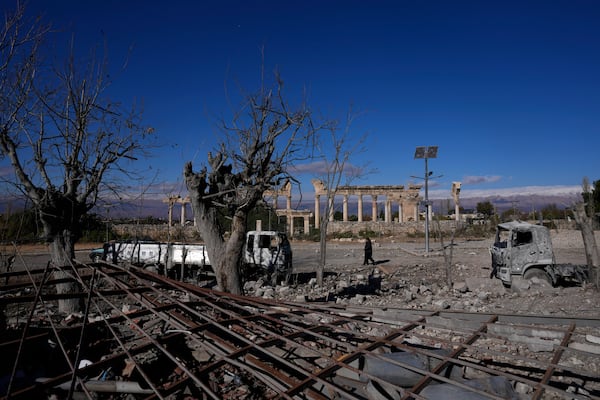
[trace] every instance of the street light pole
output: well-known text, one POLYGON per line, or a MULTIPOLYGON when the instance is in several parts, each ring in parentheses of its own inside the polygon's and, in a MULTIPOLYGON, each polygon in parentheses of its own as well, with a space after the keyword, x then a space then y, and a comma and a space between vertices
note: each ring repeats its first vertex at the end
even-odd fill
POLYGON ((429 158, 425 157, 425 205, 426 209, 425 218, 425 251, 427 255, 429 252, 429 217, 430 219, 429 210, 428 187, 428 180, 429 176, 428 165, 428 159, 429 158))
POLYGON ((437 157, 438 146, 421 146, 416 148, 414 158, 417 159, 425 159, 425 174, 424 178, 425 182, 425 201, 424 201, 426 209, 425 218, 425 251, 427 255, 429 252, 429 222, 430 214, 428 194, 428 182, 430 174, 428 167, 428 159, 437 157))

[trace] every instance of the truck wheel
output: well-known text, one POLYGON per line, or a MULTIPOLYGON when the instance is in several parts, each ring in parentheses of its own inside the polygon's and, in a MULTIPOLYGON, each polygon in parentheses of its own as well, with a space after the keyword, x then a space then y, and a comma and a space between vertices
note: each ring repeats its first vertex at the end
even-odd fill
POLYGON ((529 280, 533 279, 531 278, 536 278, 544 282, 548 283, 548 285, 552 286, 552 282, 550 277, 544 270, 537 268, 531 268, 524 273, 523 278, 529 280))

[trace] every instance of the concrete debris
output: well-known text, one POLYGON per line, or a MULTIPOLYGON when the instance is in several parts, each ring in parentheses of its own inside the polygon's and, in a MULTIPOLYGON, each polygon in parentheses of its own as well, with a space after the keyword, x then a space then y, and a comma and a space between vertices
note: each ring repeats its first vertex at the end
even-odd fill
POLYGON ((595 318, 574 318, 485 312, 486 302, 505 293, 473 287, 476 283, 465 280, 466 291, 445 284, 413 283, 398 278, 393 282, 378 270, 360 269, 328 276, 320 287, 312 278, 290 284, 270 285, 267 278, 244 283, 245 296, 227 294, 166 278, 148 271, 104 263, 74 266, 71 275, 80 291, 69 295, 82 301, 86 313, 61 314, 57 309, 56 280, 42 280, 44 270, 0 275, 0 306, 3 328, 0 338, 0 399, 100 398, 123 399, 153 398, 174 399, 387 399, 422 398, 432 399, 565 398, 600 398, 600 359, 597 352, 600 321, 595 318), (386 296, 394 296, 404 307, 381 303, 386 296))
POLYGON ((490 398, 487 394, 491 394, 507 400, 519 399, 519 395, 515 391, 510 381, 504 377, 500 376, 490 377, 491 378, 468 380, 464 381, 458 380, 458 382, 462 383, 466 386, 459 386, 455 384, 448 384, 430 385, 423 389, 421 395, 427 399, 446 400, 452 400, 456 399, 467 400, 484 400, 490 398), (470 390, 475 388, 477 391, 470 390))
POLYGON ((591 335, 586 335, 586 341, 591 342, 589 343, 599 344, 600 346, 600 337, 591 335))
MULTIPOLYGON (((369 355, 365 356, 365 364, 363 370, 366 376, 370 375, 385 381, 404 388, 409 388, 417 384, 423 376, 423 371, 433 371, 441 362, 438 356, 447 356, 450 351, 435 349, 427 349, 427 354, 420 353, 398 352, 380 355, 369 355)), ((450 367, 439 372, 442 375, 448 377, 459 378, 462 374, 459 368, 450 367)))
POLYGON ((570 348, 586 352, 588 353, 600 355, 600 346, 583 343, 579 343, 575 342, 569 345, 570 348))

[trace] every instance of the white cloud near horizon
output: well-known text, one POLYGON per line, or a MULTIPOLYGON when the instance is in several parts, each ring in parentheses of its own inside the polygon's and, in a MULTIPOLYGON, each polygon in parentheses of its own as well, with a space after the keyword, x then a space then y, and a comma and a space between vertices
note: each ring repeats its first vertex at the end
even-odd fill
MULTIPOLYGON (((463 186, 461 190, 460 197, 464 199, 475 198, 496 197, 494 196, 506 197, 519 195, 524 196, 536 195, 541 196, 576 196, 582 194, 582 187, 579 185, 555 185, 551 186, 533 186, 479 189, 469 189, 463 186)), ((147 188, 144 194, 140 195, 138 188, 132 187, 124 191, 121 198, 129 201, 142 199, 147 200, 161 200, 165 199, 169 196, 175 196, 179 195, 183 197, 189 196, 187 190, 182 182, 168 183, 163 182, 147 188)), ((450 187, 441 189, 442 185, 434 184, 430 186, 429 195, 430 199, 447 199, 452 198, 450 187)), ((315 193, 311 184, 304 188, 304 184, 301 194, 304 200, 313 198, 315 193)), ((292 190, 292 198, 297 199, 300 195, 299 189, 295 186, 292 190)), ((311 171, 317 171, 318 165, 309 166, 307 163, 305 171, 312 167, 311 171)), ((424 187, 421 190, 421 196, 424 196, 424 187)))
MULTIPOLYGON (((467 189, 461 188, 460 197, 463 198, 489 197, 500 196, 505 197, 518 195, 523 196, 538 195, 555 196, 566 195, 564 196, 578 195, 582 193, 582 189, 581 186, 556 185, 554 186, 534 186, 516 187, 504 188, 482 189, 467 189)), ((450 190, 435 190, 429 192, 429 197, 438 199, 451 198, 450 190)))
MULTIPOLYGON (((298 164, 290 166, 290 173, 295 174, 305 174, 315 176, 315 177, 326 176, 329 168, 327 163, 323 160, 322 160, 312 162, 303 164, 298 164)), ((346 164, 344 168, 345 175, 350 177, 359 176, 364 169, 351 164, 346 164)))
POLYGON ((494 183, 499 181, 503 178, 502 177, 498 175, 493 175, 491 176, 488 175, 484 176, 467 176, 463 177, 462 182, 463 184, 468 185, 487 183, 494 183))
POLYGON ((308 163, 292 165, 290 168, 290 173, 305 174, 322 175, 327 172, 327 164, 322 160, 316 161, 308 163))

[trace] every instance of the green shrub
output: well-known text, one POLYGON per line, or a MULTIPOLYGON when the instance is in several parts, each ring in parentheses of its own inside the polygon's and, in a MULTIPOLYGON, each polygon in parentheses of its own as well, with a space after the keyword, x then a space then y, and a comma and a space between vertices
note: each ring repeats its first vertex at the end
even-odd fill
POLYGON ((358 235, 360 238, 373 237, 378 236, 378 233, 374 231, 370 230, 361 230, 358 235))
POLYGON ((343 232, 339 232, 333 233, 332 238, 336 239, 353 238, 354 236, 352 232, 350 231, 345 231, 343 232))

